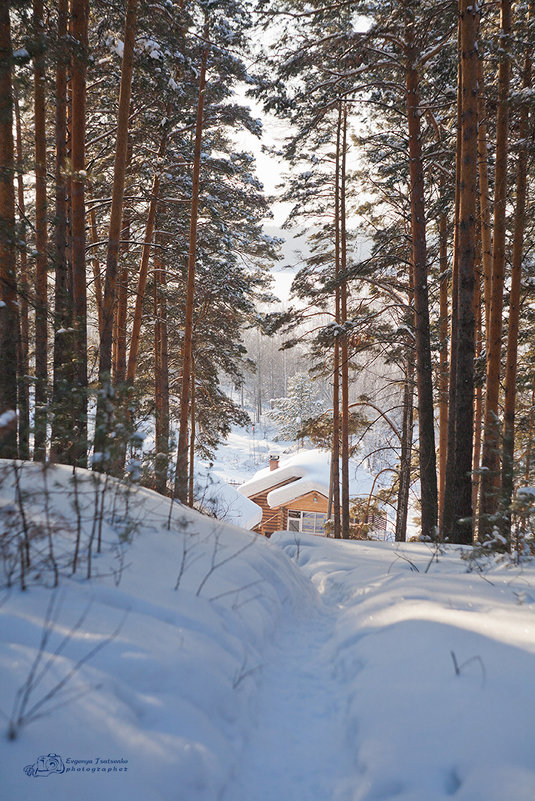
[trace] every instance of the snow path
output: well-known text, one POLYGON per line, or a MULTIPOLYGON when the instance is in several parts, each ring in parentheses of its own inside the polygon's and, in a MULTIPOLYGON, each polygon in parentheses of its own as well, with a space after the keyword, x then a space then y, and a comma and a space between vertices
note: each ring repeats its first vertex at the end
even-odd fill
POLYGON ((355 759, 345 743, 346 732, 347 688, 335 674, 335 666, 330 658, 330 645, 338 609, 321 604, 302 611, 283 623, 272 649, 268 663, 262 667, 262 677, 257 704, 257 714, 248 744, 241 756, 234 780, 223 795, 223 801, 334 801, 347 800, 347 780, 355 771, 355 759))

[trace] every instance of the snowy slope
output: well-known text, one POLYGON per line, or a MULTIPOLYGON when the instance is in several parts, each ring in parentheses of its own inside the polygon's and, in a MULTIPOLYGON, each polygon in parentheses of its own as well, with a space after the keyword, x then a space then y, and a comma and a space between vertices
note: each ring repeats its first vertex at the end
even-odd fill
MULTIPOLYGON (((69 682, 35 713, 47 712, 21 728, 15 741, 3 740, 0 747, 1 798, 10 801, 21 799, 138 799, 142 801, 215 799, 230 773, 249 728, 249 719, 264 658, 264 650, 282 615, 303 603, 315 605, 316 592, 286 556, 259 537, 174 505, 172 528, 167 531, 168 501, 145 489, 117 495, 117 482, 109 482, 105 499, 102 554, 93 556, 93 579, 86 580, 87 552, 98 485, 90 473, 78 470, 78 494, 82 508, 82 557, 79 571, 71 578, 70 559, 76 522, 72 509, 72 480, 69 468, 55 467, 46 471, 50 520, 58 522, 56 556, 62 572, 58 592, 51 591, 52 573, 46 568, 47 540, 35 542, 33 557, 40 562, 40 578, 34 577, 25 593, 14 587, 1 591, 0 708, 9 718, 16 694, 30 672, 40 644, 51 599, 54 603, 49 624, 50 633, 26 711, 30 710, 70 674, 69 682), (27 776, 22 770, 50 754, 60 756, 64 772, 27 776), (135 529, 130 545, 121 543, 127 504, 135 529), (75 666, 99 644, 104 646, 76 670, 75 666), (185 555, 185 566, 179 587, 174 589, 185 555)), ((27 519, 44 519, 42 474, 38 466, 28 465, 21 472, 27 519)), ((9 470, 2 482, 3 517, 15 530, 16 520, 7 516, 14 480, 9 470)))
MULTIPOLYGON (((337 609, 335 627, 323 646, 332 666, 333 702, 345 707, 340 722, 345 732, 345 748, 352 756, 348 775, 339 777, 330 798, 357 801, 445 801, 453 796, 458 801, 533 801, 535 794, 535 566, 516 568, 504 563, 485 573, 469 572, 455 547, 433 561, 433 549, 422 544, 397 546, 384 543, 339 543, 303 534, 298 547, 293 536, 286 533, 274 537, 280 548, 294 555, 329 607, 337 609)), ((295 798, 320 798, 312 791, 295 798)))
POLYGON ((194 492, 197 508, 209 515, 217 518, 229 524, 251 530, 261 522, 262 516, 262 509, 251 500, 240 493, 212 470, 201 466, 195 471, 194 492))
POLYGON ((197 460, 195 470, 195 491, 196 504, 202 511, 227 523, 249 529, 252 529, 261 522, 262 512, 259 506, 237 491, 237 487, 250 477, 259 467, 268 463, 269 453, 279 453, 280 446, 267 437, 270 426, 249 424, 249 426, 234 426, 226 440, 220 443, 212 461, 204 460, 197 460))
POLYGON ((24 712, 31 719, 19 727, 15 741, 0 740, 1 800, 91 801, 343 801, 535 801, 535 570, 532 563, 517 567, 494 565, 486 573, 471 572, 454 547, 436 561, 429 545, 337 541, 286 532, 267 540, 174 505, 168 531, 169 501, 147 490, 126 490, 116 482, 101 483, 91 474, 79 470, 76 486, 69 468, 24 466, 19 473, 26 524, 33 524, 32 560, 39 575, 28 575, 24 593, 17 585, 18 563, 9 561, 6 549, 16 543, 21 527, 12 467, 6 464, 0 489, 2 532, 0 611, 0 708, 8 719, 41 645, 42 654, 24 712), (86 579, 89 546, 97 509, 97 531, 102 520, 102 553, 92 555, 92 579, 86 579), (60 589, 53 591, 48 533, 51 529, 60 589), (72 553, 78 527, 81 533, 80 563, 72 576, 72 553), (5 568, 12 570, 13 587, 6 589, 5 568))

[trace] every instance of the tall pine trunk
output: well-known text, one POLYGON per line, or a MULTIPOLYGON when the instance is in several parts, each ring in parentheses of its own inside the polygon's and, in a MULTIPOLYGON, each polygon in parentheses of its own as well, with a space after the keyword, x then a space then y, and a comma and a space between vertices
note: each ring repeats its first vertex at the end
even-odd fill
POLYGON ((462 137, 459 205, 458 266, 459 272, 457 305, 458 329, 455 407, 452 411, 455 416, 455 512, 451 539, 458 543, 471 543, 473 539, 472 526, 472 471, 474 372, 474 310, 473 306, 476 254, 477 163, 478 159, 477 140, 477 68, 478 64, 477 45, 479 22, 479 13, 469 0, 459 0, 462 69, 461 74, 462 78, 458 93, 458 103, 462 109, 461 123, 462 137))
MULTIPOLYGON (((334 538, 341 538, 340 499, 340 349, 339 342, 335 340, 334 347, 333 372, 333 433, 331 457, 330 496, 330 500, 328 514, 330 520, 332 515, 333 524, 332 530, 334 538)), ((338 298, 338 289, 337 291, 336 306, 338 307, 339 303, 338 298)))
MULTIPOLYGON (((340 407, 340 340, 337 336, 334 342, 333 365, 333 424, 331 458, 330 485, 328 509, 328 518, 333 520, 332 531, 334 538, 342 537, 340 506, 340 436, 341 430, 340 407)), ((341 180, 340 182, 341 162, 340 156, 342 135, 342 103, 338 102, 338 116, 336 136, 335 172, 334 195, 334 265, 335 279, 339 276, 341 265, 341 236, 340 213, 341 209, 340 198, 341 180)), ((339 326, 341 314, 341 305, 340 288, 337 284, 335 291, 335 322, 339 326)))
MULTIPOLYGON (((129 276, 128 256, 130 249, 132 212, 128 204, 123 210, 122 228, 120 238, 119 259, 112 339, 112 372, 114 385, 119 388, 126 381, 127 361, 127 336, 128 314, 129 276)), ((133 144, 132 137, 128 135, 127 160, 126 159, 127 187, 132 180, 130 169, 133 153, 133 144)), ((126 442, 117 455, 116 466, 119 474, 123 468, 126 455, 126 442)), ((131 102, 130 111, 130 117, 133 112, 133 105, 131 102)))
POLYGON ((188 504, 192 509, 194 505, 194 489, 195 485, 194 478, 195 450, 196 426, 195 409, 196 397, 195 374, 195 357, 192 353, 191 376, 191 385, 190 392, 191 396, 190 409, 190 431, 189 454, 188 496, 188 504))
POLYGON ((99 367, 99 381, 101 386, 97 406, 94 446, 95 454, 99 455, 95 462, 95 467, 100 470, 105 468, 109 460, 108 447, 109 422, 110 411, 113 325, 117 283, 118 259, 122 226, 123 205, 128 145, 129 116, 133 69, 133 61, 138 0, 128 0, 126 12, 118 117, 114 170, 107 253, 105 283, 103 301, 102 330, 100 340, 99 367))
MULTIPOLYGON (((441 212, 439 220, 439 255, 440 277, 439 302, 439 346, 440 350, 439 361, 438 389, 439 423, 439 505, 440 524, 442 527, 442 514, 446 476, 447 450, 448 420, 448 292, 449 285, 448 274, 447 239, 447 218, 445 212, 441 212)), ((441 189, 445 189, 443 183, 441 189)))
POLYGON ((156 490, 162 494, 167 494, 167 478, 169 463, 169 377, 168 354, 167 319, 167 306, 165 293, 166 283, 166 271, 162 256, 162 238, 160 233, 157 229, 155 236, 154 271, 154 317, 155 321, 154 340, 155 362, 155 428, 156 450, 156 490))
MULTIPOLYGON (((477 381, 475 389, 474 408, 473 464, 472 469, 473 478, 472 483, 472 499, 473 533, 475 533, 475 524, 477 517, 477 507, 479 495, 481 451, 481 431, 483 411, 483 389, 480 381, 477 381)), ((475 341, 475 357, 476 363, 481 359, 483 344, 483 332, 482 321, 483 315, 481 286, 483 280, 482 265, 481 242, 479 238, 477 245, 478 250, 477 255, 474 295, 475 341)))
POLYGON ((20 242, 19 253, 18 293, 19 313, 18 372, 18 396, 19 426, 18 451, 20 459, 29 459, 30 453, 29 447, 30 425, 30 399, 28 378, 29 369, 29 286, 27 248, 27 229, 25 200, 21 118, 17 92, 13 85, 13 106, 15 113, 16 137, 17 200, 19 211, 19 226, 18 237, 20 242))
POLYGON ((128 309, 129 273, 127 259, 130 245, 131 227, 131 214, 129 208, 125 208, 123 214, 123 227, 121 235, 122 242, 120 252, 121 265, 119 269, 117 291, 117 301, 115 311, 113 342, 113 377, 115 386, 119 386, 126 381, 127 359, 127 331, 128 309))
POLYGON ((34 128, 35 150, 35 248, 36 252, 35 281, 35 361, 34 460, 41 461, 46 458, 47 421, 47 356, 48 334, 47 318, 48 310, 47 285, 48 252, 47 209, 46 121, 45 113, 46 99, 45 48, 44 36, 43 0, 33 0, 33 23, 35 44, 34 65, 34 128))
MULTIPOLYGON (((154 172, 152 184, 140 265, 136 295, 134 315, 128 360, 127 375, 127 380, 132 383, 135 377, 141 332, 142 314, 147 278, 149 261, 157 211, 161 178, 159 172, 154 172)), ((164 157, 168 138, 164 135, 161 140, 158 155, 159 160, 164 157)))
POLYGON ((498 100, 496 134, 496 148, 493 252, 491 286, 491 304, 488 343, 485 409, 483 433, 482 466, 479 517, 479 538, 483 540, 492 536, 498 506, 500 481, 499 458, 500 438, 499 405, 503 303, 505 268, 507 173, 509 126, 509 102, 510 68, 509 41, 511 26, 511 0, 501 0, 500 41, 500 59, 498 75, 498 100))
POLYGON ((479 86, 478 101, 478 166, 481 240, 483 275, 483 290, 486 349, 487 354, 489 347, 492 261, 492 238, 489 193, 487 132, 487 111, 484 90, 485 85, 483 63, 479 57, 478 62, 478 82, 479 86))
POLYGON ((531 466, 533 442, 534 423, 535 411, 535 388, 533 388, 531 394, 531 401, 529 409, 528 428, 527 433, 527 444, 524 459, 524 471, 523 478, 525 486, 530 486, 531 466))
POLYGON ((409 506, 409 497, 411 474, 411 464, 413 433, 413 406, 414 384, 414 362, 412 350, 412 343, 409 343, 406 350, 405 363, 405 376, 403 394, 403 412, 399 474, 399 483, 397 499, 395 542, 406 541, 406 536, 409 506))
MULTIPOLYGON (((522 263, 524 251, 524 238, 526 215, 529 123, 529 105, 525 102, 521 106, 518 132, 519 146, 516 181, 516 202, 514 222, 512 265, 505 376, 503 449, 502 468, 502 503, 504 520, 502 532, 509 542, 511 535, 511 516, 510 509, 513 493, 516 389, 520 315, 522 263)), ((525 58, 523 76, 523 89, 530 90, 532 83, 532 52, 528 44, 525 58)), ((528 12, 528 24, 533 15, 528 12)))
POLYGON ((409 142, 411 217, 411 226, 415 320, 416 363, 418 394, 419 461, 420 467, 422 536, 432 538, 436 536, 438 506, 433 403, 432 371, 428 291, 426 229, 425 219, 424 182, 421 137, 421 114, 419 96, 419 77, 416 65, 417 58, 414 39, 414 20, 408 9, 405 29, 406 41, 406 95, 409 142))
POLYGON ((94 253, 92 257, 92 264, 94 287, 95 302, 97 313, 97 317, 99 337, 102 335, 103 321, 103 303, 102 284, 100 270, 100 265, 96 245, 98 242, 98 233, 95 209, 92 207, 89 211, 89 220, 91 236, 91 242, 94 247, 94 253))
POLYGON ((456 406, 458 334, 458 319, 459 249, 458 242, 460 233, 459 228, 460 185, 462 137, 462 103, 458 99, 463 97, 460 89, 462 81, 461 27, 459 19, 457 46, 458 59, 457 78, 458 90, 455 174, 454 232, 451 289, 451 314, 449 360, 448 405, 447 436, 447 447, 444 489, 441 510, 441 539, 447 539, 451 536, 455 520, 455 488, 456 484, 455 465, 455 451, 456 421, 454 410, 456 406))
MULTIPOLYGON (((340 342, 341 372, 341 537, 349 540, 350 532, 349 459, 349 356, 348 337, 345 332, 340 342)), ((340 160, 340 269, 342 276, 339 290, 340 296, 340 322, 343 326, 347 321, 347 297, 348 291, 346 275, 347 265, 346 197, 346 162, 347 140, 347 108, 341 101, 341 126, 342 130, 340 160)))
MULTIPOLYGON (((206 47, 203 52, 200 71, 194 150, 188 260, 183 349, 182 381, 180 403, 179 436, 174 490, 176 497, 183 502, 187 502, 188 484, 188 423, 190 403, 193 344, 193 328, 197 234, 200 182, 201 153, 203 130, 206 76, 209 47, 206 47)), ((205 25, 204 39, 208 41, 208 29, 205 25)))
POLYGON ((2 2, 0 6, 0 298, 2 302, 0 306, 0 415, 6 415, 0 427, 0 457, 5 458, 17 458, 17 430, 16 419, 17 397, 17 368, 16 335, 18 321, 17 308, 15 211, 14 180, 15 169, 14 158, 13 125, 12 57, 10 25, 10 2, 2 2))
POLYGON ((71 367, 73 354, 72 329, 72 308, 70 286, 68 275, 69 263, 67 259, 67 170, 67 76, 68 54, 67 38, 68 28, 68 0, 59 0, 57 22, 57 51, 55 101, 55 201, 54 246, 55 278, 54 313, 53 385, 52 393, 53 409, 50 454, 53 461, 70 462, 72 443, 70 433, 72 428, 70 391, 73 379, 71 367))
POLYGON ((71 202, 72 216, 71 221, 74 349, 74 383, 72 424, 73 436, 72 463, 85 468, 87 464, 87 307, 86 274, 85 189, 86 178, 85 166, 86 91, 88 20, 89 7, 88 0, 71 0, 73 49, 71 86, 72 90, 72 124, 71 147, 72 171, 71 202))

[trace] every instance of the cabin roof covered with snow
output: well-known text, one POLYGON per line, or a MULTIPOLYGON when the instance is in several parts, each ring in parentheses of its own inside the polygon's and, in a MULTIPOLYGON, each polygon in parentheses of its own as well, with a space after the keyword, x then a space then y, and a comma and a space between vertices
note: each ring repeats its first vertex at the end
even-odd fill
POLYGON ((195 483, 196 495, 199 499, 198 504, 200 509, 224 521, 229 524, 251 530, 261 522, 263 512, 259 506, 211 471, 201 470, 195 474, 195 483))
MULTIPOLYGON (((328 497, 330 476, 330 452, 322 449, 303 450, 286 457, 281 457, 278 468, 272 470, 268 467, 257 472, 253 477, 238 488, 239 492, 250 498, 274 487, 267 495, 267 503, 272 508, 287 504, 310 492, 318 492, 328 497)), ((355 462, 350 460, 350 497, 368 495, 371 490, 373 481, 372 476, 355 462)))

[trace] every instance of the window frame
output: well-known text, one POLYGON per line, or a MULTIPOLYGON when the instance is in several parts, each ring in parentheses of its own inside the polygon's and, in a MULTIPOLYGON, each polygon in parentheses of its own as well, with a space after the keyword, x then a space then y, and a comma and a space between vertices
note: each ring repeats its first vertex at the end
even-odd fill
POLYGON ((309 533, 315 536, 325 536, 325 527, 327 519, 326 513, 291 509, 287 509, 287 531, 298 531, 302 533, 309 533), (304 521, 307 519, 307 515, 309 520, 313 520, 314 523, 312 531, 303 528, 304 521), (291 521, 298 522, 298 528, 290 528, 291 521))

